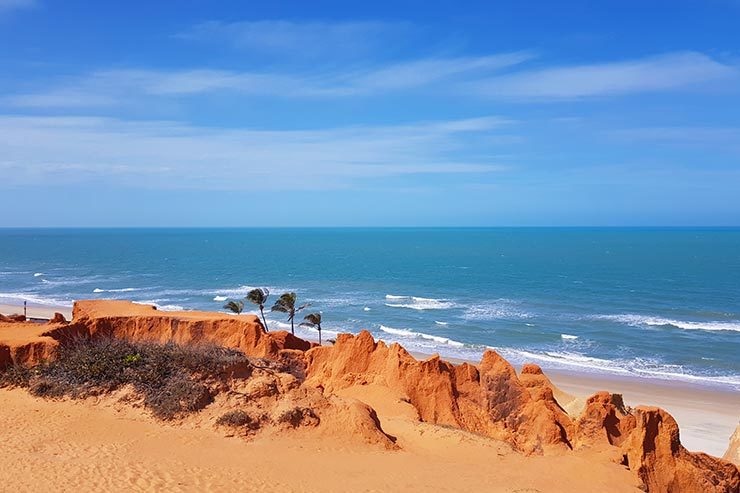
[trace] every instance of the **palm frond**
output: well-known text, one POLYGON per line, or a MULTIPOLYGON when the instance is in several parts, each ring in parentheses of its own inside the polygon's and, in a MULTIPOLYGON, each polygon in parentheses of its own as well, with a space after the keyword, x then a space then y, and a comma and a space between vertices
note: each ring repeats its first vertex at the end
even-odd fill
POLYGON ((293 291, 289 293, 284 293, 275 303, 271 309, 271 311, 276 311, 286 313, 291 313, 291 314, 295 312, 295 307, 296 295, 293 291))
POLYGON ((319 326, 321 323, 321 314, 319 313, 311 313, 307 315, 304 318, 307 322, 301 325, 315 326, 319 326))
POLYGON ((244 302, 243 301, 239 301, 229 300, 223 307, 223 308, 228 309, 237 314, 240 314, 243 310, 244 306, 244 302))
POLYGON ((269 296, 269 291, 265 288, 256 288, 250 291, 249 291, 245 298, 248 301, 254 304, 261 306, 265 304, 269 296))

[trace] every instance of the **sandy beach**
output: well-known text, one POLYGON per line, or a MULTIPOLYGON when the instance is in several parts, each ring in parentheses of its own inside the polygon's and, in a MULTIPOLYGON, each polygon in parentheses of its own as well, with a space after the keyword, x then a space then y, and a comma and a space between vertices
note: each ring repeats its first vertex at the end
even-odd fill
MULTIPOLYGON (((68 307, 32 304, 27 304, 26 309, 28 318, 51 319, 55 313, 61 313, 67 320, 71 320, 72 316, 72 308, 68 307)), ((4 304, 0 304, 0 314, 8 315, 15 314, 23 314, 24 310, 23 305, 4 304)))

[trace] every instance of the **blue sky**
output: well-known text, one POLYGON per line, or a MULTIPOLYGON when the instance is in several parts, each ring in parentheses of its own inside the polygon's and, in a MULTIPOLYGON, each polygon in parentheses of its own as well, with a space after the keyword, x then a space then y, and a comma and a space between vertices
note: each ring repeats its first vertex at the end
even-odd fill
POLYGON ((179 1, 175 2, 99 2, 35 0, 0 0, 0 226, 253 226, 740 225, 740 4, 737 0, 501 2, 240 2, 179 1))

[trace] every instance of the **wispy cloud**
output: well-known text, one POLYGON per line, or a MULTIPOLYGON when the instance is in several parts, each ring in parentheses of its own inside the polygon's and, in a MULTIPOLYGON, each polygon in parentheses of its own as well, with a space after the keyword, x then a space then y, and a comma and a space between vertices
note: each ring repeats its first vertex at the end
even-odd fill
POLYGON ((486 174, 502 170, 502 165, 493 159, 479 160, 471 158, 470 147, 475 148, 475 138, 499 131, 509 122, 493 117, 387 126, 368 126, 305 131, 276 131, 241 129, 204 128, 172 122, 136 122, 105 118, 79 117, 24 117, 0 116, 0 166, 5 184, 26 183, 42 180, 65 183, 94 179, 132 185, 159 188, 175 187, 225 189, 325 189, 345 187, 365 180, 404 175, 447 174, 451 175, 486 174))
POLYGON ((175 36, 179 38, 213 44, 226 45, 252 53, 272 55, 279 55, 293 59, 302 58, 359 56, 376 51, 389 43, 402 38, 413 32, 415 28, 409 23, 393 22, 363 21, 359 22, 345 21, 332 22, 320 21, 261 20, 261 21, 228 22, 212 21, 201 23, 175 36))
POLYGON ((511 74, 475 81, 468 86, 480 94, 491 98, 507 98, 533 100, 569 100, 581 98, 670 90, 685 88, 720 79, 739 76, 737 69, 714 60, 704 54, 693 52, 678 52, 654 57, 625 61, 549 68, 516 72, 511 74))
POLYGON ((77 77, 60 80, 55 88, 6 96, 0 102, 19 107, 85 107, 124 104, 131 98, 152 97, 181 97, 221 91, 230 91, 237 94, 289 98, 319 98, 367 95, 425 87, 447 81, 457 80, 475 74, 486 74, 522 63, 532 57, 530 53, 520 52, 477 57, 439 58, 420 59, 377 66, 291 72, 268 72, 198 69, 165 71, 161 70, 133 69, 101 70, 77 77))

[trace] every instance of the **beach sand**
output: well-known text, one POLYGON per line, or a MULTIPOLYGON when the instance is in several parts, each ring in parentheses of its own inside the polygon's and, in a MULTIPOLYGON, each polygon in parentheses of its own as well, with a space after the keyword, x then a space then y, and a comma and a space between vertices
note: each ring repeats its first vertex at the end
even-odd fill
POLYGON ((155 421, 136 408, 116 404, 110 399, 79 401, 51 401, 32 397, 24 390, 0 390, 0 427, 3 445, 0 449, 0 489, 7 491, 42 491, 54 484, 54 491, 267 491, 275 492, 422 491, 559 492, 589 491, 610 492, 639 492, 629 471, 604 456, 589 452, 543 457, 525 457, 513 451, 507 444, 461 431, 412 421, 391 402, 387 393, 367 388, 367 399, 376 404, 384 430, 396 437, 401 450, 389 451, 361 444, 351 444, 298 431, 281 436, 262 437, 250 442, 188 421, 174 426, 155 421))
MULTIPOLYGON (((62 313, 68 321, 72 319, 72 307, 67 307, 51 306, 47 305, 31 304, 29 303, 26 308, 28 318, 50 319, 54 317, 54 313, 62 313)), ((0 314, 6 315, 17 314, 23 314, 23 305, 4 304, 0 304, 0 314)))

